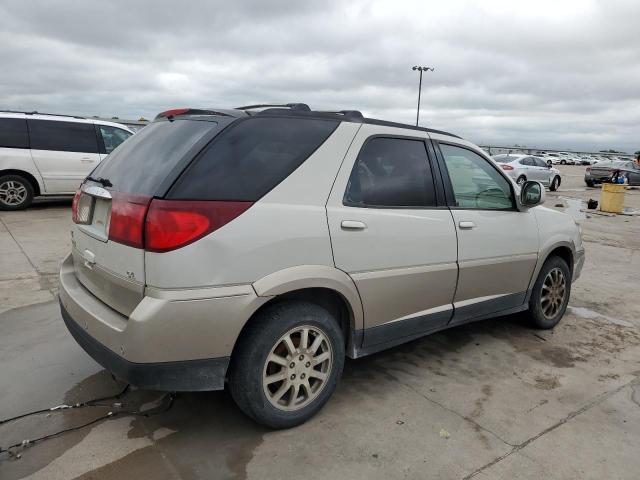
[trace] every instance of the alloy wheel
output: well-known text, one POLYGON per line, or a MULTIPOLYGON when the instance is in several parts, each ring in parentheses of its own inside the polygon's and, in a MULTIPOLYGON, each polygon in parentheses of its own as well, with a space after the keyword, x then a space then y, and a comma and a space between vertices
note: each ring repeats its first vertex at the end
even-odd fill
POLYGON ((298 410, 306 406, 316 399, 329 380, 333 363, 333 354, 328 336, 318 327, 307 325, 294 327, 279 338, 268 355, 263 370, 263 390, 270 403, 279 410, 290 411, 298 410))
POLYGON ((27 189, 22 183, 12 180, 8 180, 0 184, 0 202, 8 206, 17 206, 23 203, 26 199, 28 194, 27 189))
POLYGON ((566 293, 566 279, 561 269, 556 267, 551 270, 546 276, 542 286, 541 293, 540 303, 543 314, 547 319, 551 319, 555 317, 562 308, 564 304, 566 293))

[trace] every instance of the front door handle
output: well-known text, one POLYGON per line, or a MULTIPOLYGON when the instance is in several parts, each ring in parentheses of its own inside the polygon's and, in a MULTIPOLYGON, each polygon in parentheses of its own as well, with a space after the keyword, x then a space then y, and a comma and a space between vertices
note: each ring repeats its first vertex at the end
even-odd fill
POLYGON ((351 220, 343 220, 341 223, 341 228, 345 230, 363 230, 366 228, 366 224, 364 222, 351 220))
POLYGON ((476 227, 476 224, 472 221, 460 221, 459 224, 459 228, 462 229, 471 229, 476 227))

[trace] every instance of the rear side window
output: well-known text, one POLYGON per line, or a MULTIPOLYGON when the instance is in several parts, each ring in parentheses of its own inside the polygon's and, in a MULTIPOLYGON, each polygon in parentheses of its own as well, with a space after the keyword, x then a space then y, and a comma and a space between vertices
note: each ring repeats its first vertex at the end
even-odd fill
POLYGON ((128 138, 132 135, 132 134, 122 129, 116 127, 105 125, 98 125, 98 127, 104 143, 106 153, 109 154, 118 146, 128 138))
POLYGON ((198 121, 182 119, 176 119, 172 121, 160 121, 151 123, 123 144, 98 165, 91 175, 93 178, 101 177, 109 180, 115 191, 145 195, 154 195, 159 187, 191 148, 208 133, 218 128, 218 123, 214 121, 198 121))
POLYGON ((37 150, 45 150, 88 153, 98 153, 98 147, 96 133, 93 124, 89 123, 69 122, 45 120, 28 120, 29 129, 31 141, 31 148, 37 150))
POLYGON ((376 137, 369 140, 360 151, 349 179, 343 203, 349 206, 374 207, 424 207, 436 205, 435 187, 425 146, 421 140, 376 137))
POLYGON ((339 122, 328 120, 289 118, 274 118, 264 117, 244 120, 226 130, 200 154, 176 183, 169 195, 170 198, 183 199, 241 201, 256 201, 266 194, 294 171, 327 139, 337 126, 339 122))
POLYGON ((26 120, 17 118, 0 118, 0 148, 29 148, 29 140, 26 120))

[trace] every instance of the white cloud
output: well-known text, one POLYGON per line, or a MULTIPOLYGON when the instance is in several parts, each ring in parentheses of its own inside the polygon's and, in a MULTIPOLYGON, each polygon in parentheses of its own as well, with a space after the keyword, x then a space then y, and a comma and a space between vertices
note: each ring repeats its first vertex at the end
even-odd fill
POLYGON ((640 147, 640 30, 635 23, 640 16, 640 4, 635 1, 468 1, 428 2, 420 1, 368 2, 359 0, 326 2, 281 1, 204 1, 174 2, 113 0, 108 2, 35 1, 5 0, 0 5, 0 107, 6 108, 127 117, 153 116, 159 111, 178 106, 227 107, 257 102, 303 101, 315 108, 359 109, 368 115, 411 123, 415 117, 417 77, 410 67, 418 62, 436 67, 424 77, 421 124, 451 131, 477 142, 513 143, 568 148, 620 148, 633 151, 640 147))

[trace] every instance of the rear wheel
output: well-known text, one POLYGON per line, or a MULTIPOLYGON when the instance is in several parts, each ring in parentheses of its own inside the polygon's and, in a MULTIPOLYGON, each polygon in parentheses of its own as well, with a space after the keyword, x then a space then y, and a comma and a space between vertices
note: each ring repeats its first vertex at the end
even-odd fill
POLYGON ((526 182, 527 179, 526 178, 524 175, 520 175, 522 176, 518 177, 516 183, 521 186, 522 185, 526 182))
POLYGON ((568 163, 564 160, 560 160, 560 164, 562 165, 566 165, 568 163))
POLYGON ((559 188, 561 181, 559 176, 555 176, 552 181, 550 185, 550 190, 553 191, 557 191, 558 187, 559 188))
POLYGON ((33 187, 27 179, 19 175, 4 175, 0 177, 0 210, 18 210, 26 208, 32 203, 34 195, 33 187))
POLYGON ((303 423, 317 413, 331 396, 342 373, 344 362, 344 341, 342 332, 337 322, 327 310, 313 303, 300 301, 290 301, 270 306, 258 314, 241 338, 232 358, 229 377, 230 393, 241 410, 257 422, 272 428, 288 428, 303 423))
POLYGON ((557 256, 553 256, 547 259, 540 272, 537 279, 532 292, 529 304, 529 313, 532 324, 537 328, 544 329, 554 328, 563 316, 566 310, 570 295, 571 285, 571 272, 565 260, 557 256))

